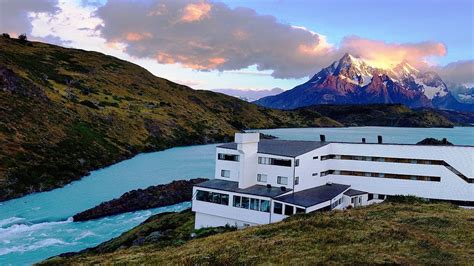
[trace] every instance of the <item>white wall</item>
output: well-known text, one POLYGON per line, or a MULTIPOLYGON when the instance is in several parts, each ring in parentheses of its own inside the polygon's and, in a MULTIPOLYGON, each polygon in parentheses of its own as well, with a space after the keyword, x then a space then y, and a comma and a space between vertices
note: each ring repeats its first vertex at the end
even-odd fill
POLYGON ((195 222, 195 227, 196 229, 208 227, 216 227, 228 225, 230 226, 234 226, 240 228, 247 226, 249 226, 258 225, 244 221, 239 220, 231 219, 224 217, 197 212, 196 211, 195 222))
MULTIPOLYGON (((293 158, 289 157, 277 156, 275 155, 261 154, 259 152, 258 157, 263 157, 280 159, 291 160, 293 165, 291 167, 272 165, 258 164, 257 160, 257 174, 267 174, 267 183, 258 182, 258 184, 264 185, 269 184, 273 186, 278 187, 284 186, 287 188, 293 189, 293 183, 294 165, 293 158), (281 176, 288 177, 288 185, 277 184, 277 176, 281 176)), ((256 179, 256 174, 254 179, 257 184, 256 179)))
MULTIPOLYGON (((335 175, 328 175, 329 180, 335 183, 348 184, 354 189, 380 194, 393 195, 413 195, 421 197, 450 200, 474 201, 474 184, 466 182, 442 165, 431 165, 385 162, 342 160, 331 159, 326 161, 326 170, 346 170, 366 172, 376 172, 408 175, 437 176, 441 177, 441 182, 368 177, 335 175)), ((399 145, 353 144, 347 144, 333 143, 331 153, 336 154, 381 157, 403 158, 433 160, 444 160, 468 177, 473 177, 474 153, 474 148, 468 147, 451 147, 399 145)))
POLYGON ((326 161, 321 161, 320 159, 322 155, 326 155, 331 152, 330 145, 327 145, 320 148, 299 156, 295 158, 300 160, 299 166, 295 168, 295 176, 299 176, 299 185, 295 186, 295 191, 299 191, 327 184, 328 178, 326 177, 321 177, 319 173, 327 168, 326 161), (318 159, 312 159, 317 155, 318 159), (314 173, 318 174, 315 176, 311 175, 314 173))
POLYGON ((271 199, 267 197, 262 197, 251 195, 230 192, 218 190, 197 187, 193 187, 193 192, 192 211, 197 213, 206 214, 214 216, 224 217, 231 220, 241 221, 246 223, 255 224, 265 224, 269 223, 270 219, 270 213, 247 209, 233 207, 233 195, 271 201, 271 199), (216 192, 229 195, 229 205, 224 205, 213 203, 200 201, 196 200, 196 190, 201 190, 205 191, 216 192))
POLYGON ((221 179, 230 181, 234 181, 238 182, 239 181, 240 171, 240 162, 221 160, 218 159, 218 154, 221 153, 226 154, 239 155, 239 160, 241 160, 241 154, 236 150, 220 148, 216 149, 215 159, 216 163, 215 170, 215 178, 217 179, 221 179), (221 177, 221 170, 230 170, 230 178, 221 177))

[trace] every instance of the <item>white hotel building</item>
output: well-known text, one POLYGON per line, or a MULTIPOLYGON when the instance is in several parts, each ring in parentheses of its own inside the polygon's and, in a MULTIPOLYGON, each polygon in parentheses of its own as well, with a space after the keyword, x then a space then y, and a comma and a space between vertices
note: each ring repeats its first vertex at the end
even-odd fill
POLYGON ((259 140, 259 133, 236 133, 235 142, 217 146, 216 157, 215 179, 195 185, 193 189, 192 210, 196 213, 195 228, 229 225, 240 227, 277 222, 293 214, 361 206, 381 201, 391 195, 412 195, 429 199, 451 201, 460 205, 474 206, 474 146, 439 146, 396 144, 384 144, 379 136, 379 143, 358 143, 326 142, 324 135, 317 141, 259 140))

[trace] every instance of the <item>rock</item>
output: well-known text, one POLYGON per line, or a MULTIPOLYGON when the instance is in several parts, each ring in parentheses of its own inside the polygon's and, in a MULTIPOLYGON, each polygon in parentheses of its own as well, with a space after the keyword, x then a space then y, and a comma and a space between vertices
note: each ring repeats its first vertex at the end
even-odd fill
POLYGON ((102 203, 97 206, 77 214, 73 216, 74 221, 84 221, 127 212, 147 209, 166 206, 188 201, 191 201, 192 197, 192 187, 196 184, 209 180, 202 178, 195 178, 197 179, 185 180, 179 180, 163 185, 151 186, 145 189, 139 189, 130 191, 123 194, 120 198, 105 202, 102 203))
POLYGON ((448 141, 446 140, 448 139, 444 138, 441 140, 440 140, 433 138, 426 138, 416 144, 419 145, 454 145, 450 142, 448 141))

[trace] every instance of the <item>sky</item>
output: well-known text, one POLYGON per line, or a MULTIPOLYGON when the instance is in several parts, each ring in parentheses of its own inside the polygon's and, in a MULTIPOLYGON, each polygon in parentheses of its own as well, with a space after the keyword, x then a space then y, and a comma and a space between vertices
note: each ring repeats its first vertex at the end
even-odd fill
POLYGON ((315 0, 311 1, 295 0, 142 0, 0 0, 0 31, 16 36, 21 33, 26 33, 30 39, 109 54, 140 65, 156 75, 198 89, 220 89, 224 88, 265 90, 278 87, 286 90, 304 82, 310 77, 348 52, 369 62, 376 67, 389 68, 405 60, 421 70, 434 70, 447 82, 474 85, 474 0, 383 0, 315 0))

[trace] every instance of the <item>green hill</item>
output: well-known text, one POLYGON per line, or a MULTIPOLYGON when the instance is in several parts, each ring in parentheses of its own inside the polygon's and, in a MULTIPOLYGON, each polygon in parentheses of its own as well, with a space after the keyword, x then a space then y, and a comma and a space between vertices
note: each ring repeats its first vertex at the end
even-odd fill
POLYGON ((389 202, 343 211, 297 215, 278 223, 234 231, 230 228, 202 229, 197 231, 193 231, 194 215, 190 211, 152 216, 142 224, 116 238, 106 242, 93 249, 86 250, 78 254, 69 254, 47 260, 44 265, 125 264, 181 265, 210 264, 214 265, 241 264, 249 265, 260 264, 312 265, 317 264, 434 264, 439 265, 454 264, 469 265, 474 259, 474 220, 473 211, 442 203, 425 203, 415 200, 402 203, 389 202), (192 240, 189 235, 193 232, 197 235, 192 240))
MULTIPOLYGON (((173 146, 229 141, 235 132, 247 128, 302 127, 330 127, 350 125, 350 121, 339 122, 310 108, 291 111, 283 111, 268 109, 225 95, 208 91, 198 91, 155 76, 139 66, 101 53, 61 47, 37 42, 22 42, 0 36, 0 201, 22 196, 29 193, 48 190, 65 185, 96 169, 118 162, 141 152, 162 150, 173 146)), ((411 115, 410 126, 452 126, 453 124, 441 115, 404 110, 403 113, 393 113, 392 117, 411 115)), ((400 126, 392 120, 377 119, 378 125, 400 126)), ((364 124, 361 118, 356 124, 364 124)))

